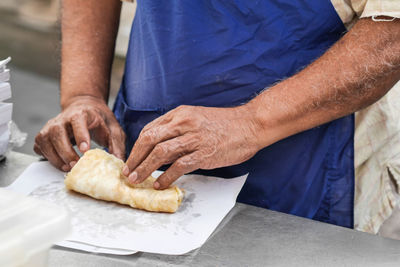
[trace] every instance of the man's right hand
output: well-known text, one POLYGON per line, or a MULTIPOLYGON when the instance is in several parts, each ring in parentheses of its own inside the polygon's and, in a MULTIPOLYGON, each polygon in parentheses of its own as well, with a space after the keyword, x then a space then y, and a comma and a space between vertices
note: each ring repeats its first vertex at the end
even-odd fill
POLYGON ((118 28, 121 5, 121 0, 100 1, 96 0, 62 0, 63 5, 61 20, 62 37, 61 60, 60 101, 62 109, 61 113, 46 124, 36 137, 34 148, 36 153, 45 157, 55 166, 64 171, 69 171, 79 158, 73 147, 74 142, 82 153, 86 152, 90 147, 91 138, 100 145, 108 148, 111 153, 124 160, 125 152, 125 135, 113 114, 106 104, 109 94, 111 68, 114 56, 114 48, 118 28))
POLYGON ((35 139, 34 151, 48 159, 55 167, 64 171, 69 171, 76 163, 79 157, 73 147, 73 143, 76 143, 80 151, 83 153, 90 149, 90 144, 91 138, 100 145, 108 148, 108 151, 124 161, 125 155, 125 134, 116 119, 114 115, 107 105, 104 100, 95 97, 87 96, 80 96, 74 98, 63 110, 59 115, 47 122, 47 123, 38 134, 35 139))

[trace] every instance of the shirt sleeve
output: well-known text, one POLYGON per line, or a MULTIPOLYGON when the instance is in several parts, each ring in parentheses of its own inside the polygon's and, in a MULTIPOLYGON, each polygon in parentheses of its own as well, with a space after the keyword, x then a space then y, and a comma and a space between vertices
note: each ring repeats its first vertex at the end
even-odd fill
POLYGON ((331 0, 331 2, 341 20, 348 29, 360 18, 371 17, 375 20, 380 20, 375 17, 381 16, 385 16, 395 18, 400 18, 400 0, 331 0))
POLYGON ((362 13, 360 14, 360 18, 369 17, 386 16, 394 18, 400 18, 400 1, 398 0, 354 0, 350 1, 355 3, 353 4, 355 5, 359 4, 356 2, 366 2, 363 4, 361 3, 361 7, 363 6, 364 7, 358 11, 362 13))
POLYGON ((355 177, 354 222, 355 229, 371 233, 376 234, 385 220, 392 215, 394 207, 400 204, 400 155, 399 151, 400 145, 400 107, 397 102, 400 97, 400 82, 398 82, 386 95, 377 102, 355 114, 354 155, 355 177))

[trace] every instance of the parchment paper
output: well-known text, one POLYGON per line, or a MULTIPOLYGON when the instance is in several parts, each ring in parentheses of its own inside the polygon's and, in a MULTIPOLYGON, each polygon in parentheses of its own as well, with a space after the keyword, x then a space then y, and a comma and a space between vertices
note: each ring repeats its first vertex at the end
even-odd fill
MULTIPOLYGON (((185 197, 178 211, 174 214, 156 213, 138 210, 122 205, 93 199, 83 195, 66 190, 64 184, 64 173, 54 168, 47 162, 40 162, 31 164, 18 179, 7 188, 12 190, 58 204, 69 210, 72 216, 73 232, 66 240, 57 245, 99 253, 120 254, 129 254, 139 251, 163 254, 177 255, 184 254, 201 246, 213 232, 218 225, 235 204, 237 196, 246 180, 247 175, 231 179, 226 179, 196 175, 185 175, 175 183, 185 190, 185 197)), ((158 177, 162 172, 155 172, 153 176, 158 177)))

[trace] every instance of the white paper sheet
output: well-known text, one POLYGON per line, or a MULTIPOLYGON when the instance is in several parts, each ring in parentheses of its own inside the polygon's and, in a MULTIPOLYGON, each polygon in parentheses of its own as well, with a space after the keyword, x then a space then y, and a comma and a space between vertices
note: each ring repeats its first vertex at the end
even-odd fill
MULTIPOLYGON (((7 188, 21 193, 60 204, 71 212, 73 228, 72 234, 67 238, 67 242, 62 242, 57 245, 99 253, 120 254, 138 251, 175 255, 184 254, 201 246, 213 232, 218 225, 235 204, 237 196, 246 180, 247 175, 231 179, 226 179, 196 175, 186 175, 180 178, 176 184, 185 190, 185 197, 180 208, 173 214, 146 212, 117 204, 98 200, 66 190, 64 184, 64 173, 59 171, 46 162, 40 162, 31 164, 18 179, 7 188)), ((161 172, 153 173, 156 178, 161 172)))
POLYGON ((64 240, 64 241, 57 243, 58 246, 60 246, 74 249, 84 251, 96 253, 106 254, 121 255, 131 255, 137 253, 137 251, 129 250, 117 249, 100 247, 84 243, 77 242, 64 240))

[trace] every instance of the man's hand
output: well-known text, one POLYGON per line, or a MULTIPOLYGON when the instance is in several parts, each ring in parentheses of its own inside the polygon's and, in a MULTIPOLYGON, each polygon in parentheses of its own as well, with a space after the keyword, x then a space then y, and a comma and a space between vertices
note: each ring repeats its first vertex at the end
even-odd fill
POLYGON ((132 184, 139 183, 146 179, 153 171, 165 164, 173 163, 157 180, 154 184, 155 189, 164 189, 181 176, 197 169, 210 169, 242 163, 250 158, 261 148, 257 136, 257 125, 253 122, 251 113, 243 106, 232 108, 212 108, 193 106, 181 106, 148 124, 142 131, 132 150, 123 172, 125 176, 129 175, 128 182, 132 184))
POLYGON ((49 121, 38 134, 35 139, 34 151, 38 154, 44 156, 56 167, 64 171, 68 171, 72 168, 79 158, 73 147, 73 142, 75 142, 82 153, 86 152, 90 147, 90 142, 91 138, 101 146, 108 147, 109 151, 119 158, 124 159, 125 155, 125 135, 115 118, 112 112, 103 100, 88 96, 81 96, 70 104, 57 116, 49 121))
POLYGON ((98 144, 109 148, 110 152, 120 158, 125 158, 125 135, 106 103, 108 99, 111 67, 114 53, 114 46, 118 27, 121 5, 121 1, 117 0, 100 1, 94 0, 63 0, 61 24, 62 28, 62 45, 61 80, 60 84, 62 112, 46 124, 35 139, 34 151, 48 159, 54 166, 65 171, 69 171, 79 158, 72 146, 74 140, 82 153, 89 149, 91 136, 98 144))

